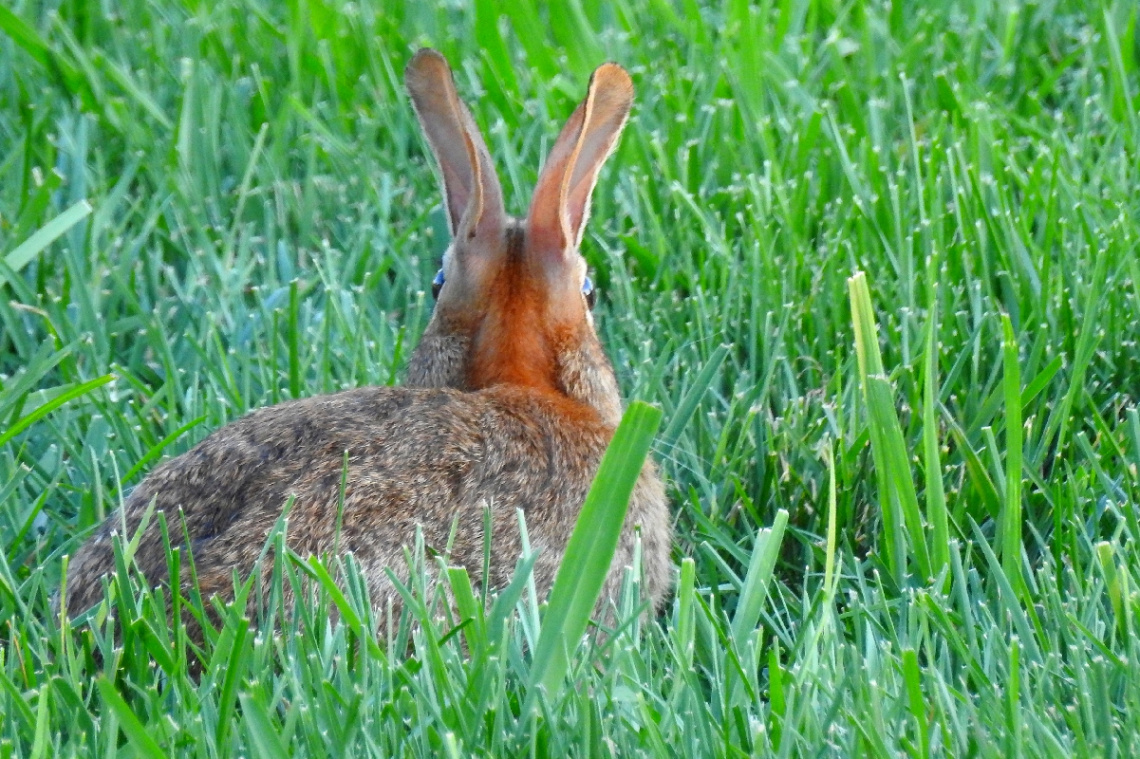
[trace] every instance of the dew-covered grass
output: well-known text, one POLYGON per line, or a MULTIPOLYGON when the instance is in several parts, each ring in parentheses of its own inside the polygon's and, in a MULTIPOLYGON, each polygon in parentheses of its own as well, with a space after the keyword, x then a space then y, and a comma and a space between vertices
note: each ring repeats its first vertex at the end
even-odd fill
MULTIPOLYGON (((14 2, 0 12, 0 756, 140 755, 149 756, 1130 756, 1140 736, 1140 518, 1140 300, 1140 14, 1134 1, 1041 0, 1023 3, 631 0, 400 2, 181 0, 14 2), (249 588, 197 650, 167 609, 212 603, 148 589, 123 559, 103 605, 78 619, 52 609, 67 557, 154 465, 257 406, 369 383, 396 383, 431 310, 430 283, 447 236, 433 171, 401 83, 404 63, 423 44, 444 52, 491 148, 513 212, 523 213, 542 158, 600 61, 623 62, 638 87, 633 119, 599 183, 583 250, 600 291, 597 321, 626 395, 664 411, 654 446, 676 516, 677 591, 660 619, 639 617, 637 583, 629 583, 616 633, 588 640, 553 665, 543 630, 568 622, 534 606, 522 567, 517 584, 488 599, 461 573, 434 566, 444 583, 412 582, 402 620, 372 613, 352 558, 289 556, 279 531, 266 553, 278 557, 273 588, 249 588), (294 614, 278 604, 285 582, 310 592, 294 614)), ((410 547, 417 568, 440 561, 410 547)))

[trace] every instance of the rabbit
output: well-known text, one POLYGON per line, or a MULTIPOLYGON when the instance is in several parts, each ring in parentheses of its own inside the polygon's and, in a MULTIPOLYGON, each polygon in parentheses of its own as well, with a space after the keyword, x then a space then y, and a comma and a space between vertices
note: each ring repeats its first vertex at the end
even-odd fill
MULTIPOLYGON (((522 550, 516 509, 524 512, 531 547, 539 552, 532 573, 538 596, 546 597, 603 453, 623 412, 617 381, 593 326, 593 289, 579 248, 597 175, 626 124, 634 91, 628 72, 612 62, 600 66, 591 77, 588 92, 559 135, 542 170, 525 221, 507 216, 500 184, 483 138, 457 92, 450 68, 441 53, 424 48, 413 56, 404 75, 415 111, 437 163, 452 240, 432 287, 437 301, 430 321, 410 360, 404 387, 363 387, 259 409, 209 435, 193 449, 156 467, 72 558, 65 586, 68 609, 83 612, 103 599, 103 576, 114 569, 112 535, 134 536, 150 504, 165 515, 172 544, 190 547, 202 597, 233 598, 233 576, 249 577, 268 536, 291 499, 285 540, 301 556, 350 551, 360 566, 375 610, 400 609, 402 600, 385 570, 406 582, 409 572, 404 552, 420 525, 425 545, 491 588, 506 587, 522 550), (486 509, 492 526, 489 577, 482 577, 486 509)), ((598 608, 617 598, 638 534, 642 543, 642 595, 658 611, 671 588, 672 523, 663 485, 651 460, 640 473, 598 608)), ((142 532, 133 558, 152 581, 169 572, 157 517, 142 532)), ((185 594, 192 579, 186 571, 179 581, 185 594)))

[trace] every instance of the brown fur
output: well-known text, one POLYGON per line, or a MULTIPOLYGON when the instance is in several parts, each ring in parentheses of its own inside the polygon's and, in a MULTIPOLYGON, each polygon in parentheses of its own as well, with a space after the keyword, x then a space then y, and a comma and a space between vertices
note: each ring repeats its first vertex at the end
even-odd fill
MULTIPOLYGON (((151 500, 166 517, 173 542, 180 543, 182 513, 202 594, 231 597, 233 572, 247 576, 289 497, 294 498, 286 535, 291 548, 304 555, 351 551, 363 570, 375 608, 399 607, 400 599, 384 570, 406 580, 408 569, 403 552, 420 524, 427 547, 443 553, 454 522, 458 528, 448 561, 467 569, 474 580, 501 589, 509 580, 521 551, 516 509, 524 511, 532 546, 540 551, 533 573, 540 595, 547 595, 596 469, 622 412, 617 383, 591 323, 580 288, 584 267, 575 248, 586 211, 567 212, 554 184, 575 168, 573 160, 545 171, 534 203, 562 203, 558 208, 532 208, 531 216, 556 220, 534 232, 501 211, 501 193, 483 142, 456 94, 447 66, 434 51, 421 51, 409 66, 408 81, 422 123, 439 160, 455 242, 445 265, 447 279, 433 318, 411 359, 406 387, 368 387, 261 408, 212 434, 190 451, 157 467, 71 562, 67 592, 71 611, 86 610, 102 597, 101 577, 113 568, 111 536, 123 527, 133 536, 151 500), (490 577, 482 578, 484 509, 490 509, 493 534, 490 577), (553 253, 549 243, 566 229, 575 237, 553 253), (346 451, 348 459, 340 532, 337 517, 346 451), (447 150, 456 134, 466 140, 464 151, 447 150)), ((661 482, 649 462, 639 477, 602 601, 615 600, 640 532, 645 594, 658 608, 671 587, 671 522, 661 482)), ((576 112, 578 130, 599 144, 570 150, 584 139, 568 125, 551 155, 582 153, 590 183, 620 132, 632 93, 623 71, 607 63, 605 82, 590 85, 609 121, 595 128, 576 112)), ((167 573, 160 532, 153 522, 141 536, 135 559, 150 580, 167 573)))

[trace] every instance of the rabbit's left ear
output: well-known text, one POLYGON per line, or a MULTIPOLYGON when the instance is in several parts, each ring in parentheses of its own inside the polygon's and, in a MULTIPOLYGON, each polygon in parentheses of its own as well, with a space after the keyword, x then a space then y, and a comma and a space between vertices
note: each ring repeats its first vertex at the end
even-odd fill
POLYGON ((627 120, 633 102, 633 86, 629 74, 617 64, 607 62, 592 74, 586 98, 573 113, 554 144, 536 186, 528 216, 528 238, 532 247, 547 253, 563 255, 578 248, 589 212, 590 197, 602 165, 614 148, 627 120))

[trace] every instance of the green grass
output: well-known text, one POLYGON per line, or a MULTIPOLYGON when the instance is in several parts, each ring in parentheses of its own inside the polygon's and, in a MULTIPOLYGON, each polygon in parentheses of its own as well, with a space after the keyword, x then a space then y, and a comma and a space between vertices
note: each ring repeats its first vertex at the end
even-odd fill
POLYGON ((1130 756, 1140 738, 1140 518, 1140 347, 1140 15, 1134 2, 916 3, 702 0, 402 3, 19 0, 0 8, 0 708, 0 757, 92 754, 228 756, 712 755, 723 756, 1130 756), (598 324, 628 398, 653 402, 665 412, 655 447, 677 517, 678 591, 660 620, 639 617, 636 582, 628 584, 619 631, 570 652, 561 688, 528 688, 551 671, 543 617, 526 592, 527 562, 496 604, 442 566, 438 586, 416 573, 402 621, 373 613, 351 559, 290 557, 279 532, 266 550, 276 569, 272 589, 249 587, 199 653, 165 616, 172 603, 200 612, 209 601, 148 591, 124 561, 101 611, 75 623, 51 611, 67 555, 153 466, 253 407, 357 385, 395 382, 431 311, 428 285, 447 239, 437 189, 401 80, 405 60, 425 43, 445 52, 496 159, 511 209, 522 213, 544 154, 598 62, 614 58, 631 69, 638 92, 632 123, 599 183, 584 251, 600 290, 598 324), (287 617, 278 603, 285 582, 308 589, 311 600, 287 617))

